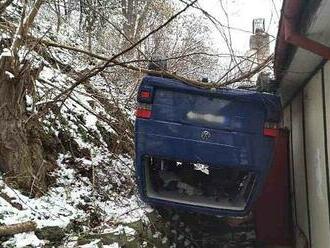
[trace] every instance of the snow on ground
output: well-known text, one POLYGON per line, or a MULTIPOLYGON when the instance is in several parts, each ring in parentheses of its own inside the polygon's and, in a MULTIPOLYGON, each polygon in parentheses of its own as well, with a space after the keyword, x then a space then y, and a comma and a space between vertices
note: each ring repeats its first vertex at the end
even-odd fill
POLYGON ((21 248, 29 246, 36 247, 43 247, 45 244, 45 242, 39 239, 38 238, 34 233, 35 232, 30 232, 26 233, 22 233, 14 235, 14 237, 8 241, 7 241, 3 243, 2 244, 3 247, 14 247, 21 248))
MULTIPOLYGON (((152 210, 142 203, 138 198, 136 190, 132 193, 125 192, 121 187, 125 188, 128 180, 132 181, 134 169, 132 158, 125 155, 113 155, 106 149, 106 145, 96 125, 99 121, 110 133, 114 133, 111 127, 85 109, 90 107, 89 100, 95 101, 94 111, 110 119, 112 118, 98 102, 88 95, 84 87, 79 86, 77 91, 72 95, 75 100, 68 99, 63 107, 61 114, 67 123, 67 130, 81 148, 88 148, 91 153, 91 158, 75 158, 74 161, 87 168, 94 167, 96 176, 101 180, 101 188, 107 199, 100 197, 93 184, 89 178, 81 176, 73 166, 68 165, 67 161, 72 156, 61 154, 57 160, 58 169, 53 173, 57 178, 56 182, 41 198, 31 198, 5 184, 0 177, 0 181, 3 186, 3 192, 15 200, 13 201, 22 205, 23 209, 19 211, 0 196, 0 224, 10 225, 32 220, 36 222, 38 227, 56 226, 66 228, 74 220, 84 223, 88 223, 91 209, 96 209, 101 212, 102 221, 97 228, 99 232, 119 231, 124 230, 126 234, 131 232, 125 224, 141 220, 147 221, 146 214, 152 210), (83 117, 84 127, 97 133, 101 138, 102 145, 95 146, 84 139, 79 131, 79 127, 75 119, 79 115, 83 117)), ((59 87, 66 87, 74 81, 59 70, 46 65, 43 69, 37 82, 38 92, 42 99, 34 104, 39 105, 46 101, 50 93, 53 97, 61 91, 54 89, 50 84, 55 84, 59 87), (45 85, 47 81, 50 85, 45 85)), ((1 245, 5 247, 24 247, 28 245, 35 247, 42 247, 46 242, 38 239, 35 234, 31 232, 16 235, 1 245)), ((44 122, 48 127, 52 131, 57 135, 63 126, 53 113, 49 113, 44 122), (54 128, 51 122, 55 122, 58 128, 54 128)), ((28 95, 27 99, 28 110, 32 111, 31 107, 34 99, 28 95)), ((97 247, 96 241, 82 247, 97 247)), ((107 247, 119 247, 117 243, 107 247)), ((91 229, 86 225, 85 230, 91 229)), ((74 241, 72 247, 76 246, 74 241)))
MULTIPOLYGON (((23 211, 12 207, 5 199, 0 198, 0 213, 2 213, 0 220, 0 224, 13 224, 31 220, 35 221, 39 227, 50 226, 58 226, 63 227, 67 226, 72 219, 82 219, 86 217, 84 211, 77 209, 77 205, 85 202, 84 197, 92 197, 93 188, 87 178, 83 178, 77 179, 74 170, 60 164, 60 168, 57 173, 59 177, 57 180, 57 186, 50 189, 47 194, 39 198, 30 198, 22 194, 18 191, 5 185, 2 191, 16 200, 14 202, 20 203, 23 207, 23 211)), ((107 217, 128 222, 132 222, 141 217, 143 213, 140 208, 145 208, 135 195, 126 199, 120 199, 122 204, 118 204, 115 199, 112 201, 98 201, 94 199, 96 204, 103 207, 107 214, 107 217)))
POLYGON ((12 55, 11 51, 9 49, 5 48, 4 50, 3 48, 3 51, 0 55, 0 59, 3 57, 11 57, 12 55))
MULTIPOLYGON (((67 157, 62 155, 58 160, 59 169, 56 173, 58 177, 55 188, 53 187, 43 196, 39 198, 30 198, 22 194, 18 191, 8 186, 1 180, 1 184, 4 188, 2 191, 15 200, 13 201, 22 205, 23 209, 19 210, 13 207, 6 201, 0 197, 0 224, 7 224, 5 225, 20 223, 27 221, 35 221, 39 228, 47 226, 58 226, 63 228, 67 227, 72 220, 78 220, 83 223, 88 217, 88 212, 81 209, 78 206, 87 205, 92 201, 92 206, 99 206, 104 216, 104 219, 102 224, 103 232, 113 232, 117 233, 124 232, 129 235, 133 235, 135 230, 123 225, 145 218, 146 212, 152 211, 140 201, 136 195, 128 197, 117 196, 107 200, 100 200, 95 196, 93 196, 93 187, 88 178, 78 177, 74 169, 68 167, 60 162, 67 157), (115 225, 105 223, 118 223, 115 225)), ((18 234, 2 245, 10 247, 13 243, 16 247, 23 247, 29 245, 36 248, 45 244, 37 238, 33 233, 28 233, 18 234)), ((94 247, 92 246, 83 246, 86 247, 94 247)))

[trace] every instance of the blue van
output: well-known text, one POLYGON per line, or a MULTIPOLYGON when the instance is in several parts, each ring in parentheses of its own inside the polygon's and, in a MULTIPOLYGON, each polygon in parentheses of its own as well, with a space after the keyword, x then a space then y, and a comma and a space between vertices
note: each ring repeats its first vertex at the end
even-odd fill
POLYGON ((138 185, 142 200, 152 205, 179 208, 186 210, 223 216, 242 216, 248 214, 262 188, 271 165, 274 146, 274 139, 278 133, 278 127, 281 120, 281 105, 279 97, 271 94, 245 90, 224 88, 218 89, 201 89, 187 85, 177 80, 152 76, 145 76, 138 90, 135 130, 136 160, 136 172, 138 185))

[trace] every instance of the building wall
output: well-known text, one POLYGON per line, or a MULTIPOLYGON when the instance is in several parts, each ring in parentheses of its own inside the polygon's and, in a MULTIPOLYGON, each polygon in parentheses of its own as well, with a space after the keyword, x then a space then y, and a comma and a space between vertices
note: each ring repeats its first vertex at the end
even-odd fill
POLYGON ((290 146, 292 156, 293 160, 291 160, 292 168, 293 166, 294 175, 292 183, 294 183, 295 199, 295 209, 296 213, 294 217, 296 218, 296 223, 306 235, 308 239, 310 234, 309 227, 309 216, 308 201, 309 195, 307 191, 308 189, 307 184, 305 160, 304 147, 303 114, 303 107, 302 103, 303 99, 303 95, 301 91, 294 100, 291 105, 292 119, 291 128, 291 137, 294 145, 290 146))
POLYGON ((330 64, 328 63, 319 71, 312 78, 290 103, 284 110, 284 124, 290 131, 290 164, 292 201, 294 222, 305 235, 308 240, 311 248, 323 248, 330 247, 330 219, 329 204, 330 200, 329 189, 329 148, 328 143, 330 132, 330 113, 330 64))

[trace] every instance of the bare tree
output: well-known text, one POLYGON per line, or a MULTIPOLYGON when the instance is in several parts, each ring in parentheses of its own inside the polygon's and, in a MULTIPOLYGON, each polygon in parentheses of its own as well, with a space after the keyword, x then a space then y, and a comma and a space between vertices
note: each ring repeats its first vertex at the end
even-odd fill
POLYGON ((46 185, 46 178, 49 167, 49 163, 43 160, 43 151, 40 136, 42 129, 37 118, 27 124, 25 122, 27 118, 25 94, 27 89, 33 87, 33 81, 38 76, 38 72, 33 69, 28 61, 20 61, 18 54, 24 40, 39 10, 43 0, 37 0, 27 15, 25 15, 28 3, 24 3, 21 19, 12 42, 11 49, 5 49, 0 60, 0 157, 0 169, 7 174, 8 178, 13 178, 17 185, 26 190, 30 191, 33 184, 32 192, 42 191, 46 185))

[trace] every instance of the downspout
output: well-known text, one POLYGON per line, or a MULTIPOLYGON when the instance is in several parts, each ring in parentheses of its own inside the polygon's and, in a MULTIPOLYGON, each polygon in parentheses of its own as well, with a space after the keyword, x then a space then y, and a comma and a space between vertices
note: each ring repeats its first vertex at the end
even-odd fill
POLYGON ((280 24, 279 39, 276 49, 277 56, 277 60, 275 66, 275 73, 278 80, 281 76, 282 64, 285 64, 287 48, 289 44, 302 48, 318 55, 325 59, 330 60, 330 47, 324 45, 316 41, 310 39, 297 32, 296 28, 299 21, 302 10, 302 0, 286 0, 284 4, 283 11, 280 24))

